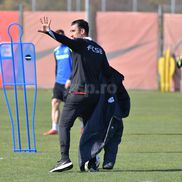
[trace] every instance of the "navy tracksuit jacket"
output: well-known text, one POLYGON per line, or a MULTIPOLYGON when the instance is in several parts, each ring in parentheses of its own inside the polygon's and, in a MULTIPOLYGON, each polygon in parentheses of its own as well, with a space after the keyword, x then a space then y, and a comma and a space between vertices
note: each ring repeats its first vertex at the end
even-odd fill
POLYGON ((122 118, 129 116, 130 106, 130 98, 125 88, 122 83, 124 76, 112 68, 112 78, 111 83, 115 83, 117 87, 117 92, 114 94, 108 93, 106 87, 104 94, 101 94, 97 105, 92 115, 85 126, 84 131, 82 135, 80 140, 79 151, 79 161, 80 169, 84 171, 84 164, 93 158, 103 149, 105 150, 104 159, 104 163, 110 162, 115 163, 118 147, 118 146, 121 141, 123 130, 123 123, 122 118))

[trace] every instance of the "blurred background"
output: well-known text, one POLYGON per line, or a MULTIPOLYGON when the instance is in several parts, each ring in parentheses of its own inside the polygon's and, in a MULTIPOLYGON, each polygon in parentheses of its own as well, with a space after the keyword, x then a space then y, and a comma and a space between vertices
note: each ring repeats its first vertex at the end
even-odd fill
MULTIPOLYGON (((151 12, 157 12, 158 10, 158 6, 162 6, 163 7, 165 12, 172 13, 181 13, 182 11, 182 1, 180 0, 111 0, 91 0, 90 2, 90 6, 92 6, 94 10, 101 11, 130 11, 151 12)), ((52 0, 50 6, 50 1, 48 0, 40 1, 42 0, 14 0, 16 1, 10 0, 0 0, 0 9, 3 10, 17 10, 20 3, 24 6, 25 10, 38 11, 85 11, 85 6, 88 1, 89 0, 59 0, 61 1, 52 0)))
MULTIPOLYGON (((52 20, 52 30, 60 28, 65 30, 67 36, 69 36, 69 28, 72 21, 79 18, 86 19, 90 25, 90 36, 102 46, 105 50, 110 64, 125 76, 125 85, 128 89, 147 90, 161 90, 162 92, 181 91, 182 87, 182 82, 181 69, 176 67, 176 59, 181 53, 182 33, 181 29, 182 23, 182 0, 91 0, 51 0, 51 2, 48 0, 0 0, 0 41, 3 42, 9 41, 9 37, 7 33, 7 28, 11 22, 17 22, 24 27, 23 41, 35 43, 37 62, 37 71, 38 87, 43 88, 52 88, 54 81, 54 63, 50 61, 54 59, 52 54, 53 50, 59 43, 37 32, 40 26, 39 20, 43 16, 49 16, 52 20)), ((18 41, 18 30, 12 32, 15 41, 18 41)), ((2 81, 0 77, 0 86, 2 81)))

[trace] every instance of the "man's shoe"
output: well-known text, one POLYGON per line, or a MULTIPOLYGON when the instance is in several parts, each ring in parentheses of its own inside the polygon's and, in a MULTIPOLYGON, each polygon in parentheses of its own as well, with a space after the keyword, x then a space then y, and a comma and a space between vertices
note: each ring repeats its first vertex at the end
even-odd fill
MULTIPOLYGON (((100 158, 98 154, 96 156, 95 166, 96 164, 96 169, 98 169, 100 164, 100 158)), ((89 166, 88 168, 89 161, 87 161, 84 166, 84 170, 87 171, 89 171, 89 166)))
POLYGON ((50 135, 54 135, 58 134, 58 131, 56 130, 52 130, 52 129, 44 133, 45 136, 50 135))
POLYGON ((60 172, 72 169, 73 167, 73 165, 71 161, 69 160, 71 159, 66 159, 68 160, 61 160, 57 162, 57 164, 48 172, 60 172))
POLYGON ((88 172, 97 172, 100 170, 98 169, 100 162, 100 157, 98 162, 98 157, 96 157, 95 160, 87 161, 84 166, 84 170, 88 172))
POLYGON ((114 165, 112 162, 109 162, 103 165, 103 169, 105 169, 109 170, 113 169, 114 165))
POLYGON ((87 171, 90 172, 98 172, 100 170, 98 168, 92 167, 87 171))
POLYGON ((85 166, 85 171, 90 172, 98 172, 99 170, 97 166, 96 165, 96 164, 89 166, 89 161, 85 166))

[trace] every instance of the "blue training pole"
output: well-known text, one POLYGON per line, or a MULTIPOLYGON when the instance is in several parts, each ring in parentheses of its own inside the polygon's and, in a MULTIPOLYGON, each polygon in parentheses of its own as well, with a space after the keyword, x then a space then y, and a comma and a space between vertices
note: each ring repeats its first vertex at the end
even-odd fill
MULTIPOLYGON (((1 51, 0 54, 0 59, 2 70, 2 83, 4 94, 10 117, 11 124, 12 128, 12 134, 13 148, 14 152, 36 152, 35 127, 35 121, 34 123, 35 117, 36 104, 37 92, 36 67, 36 64, 35 59, 36 61, 35 46, 31 43, 23 43, 22 41, 23 29, 18 23, 11 23, 8 28, 8 32, 11 42, 9 43, 4 43, 0 44, 0 48, 5 48, 5 50, 8 45, 9 46, 11 51, 11 56, 1 55, 1 51), (18 98, 17 90, 17 86, 21 86, 23 88, 24 110, 25 112, 26 128, 27 148, 23 148, 21 142, 21 137, 20 124, 18 98), (6 90, 6 86, 13 86, 14 94, 16 123, 17 127, 17 137, 18 147, 16 146, 15 125, 11 109, 6 90), (32 132, 30 135, 29 118, 29 112, 27 100, 27 85, 30 86, 34 86, 34 93, 32 111, 31 122, 32 120, 31 130, 32 128, 32 132), (6 60, 10 60, 12 64, 12 82, 8 82, 5 77, 5 75, 3 67, 3 61, 5 61, 6 60), (18 27, 20 31, 20 35, 19 42, 13 42, 13 39, 10 33, 10 28, 11 30, 12 26, 16 26, 18 27), (17 71, 15 65, 15 58, 17 55, 19 56, 17 60, 20 61, 21 65, 20 70, 17 72, 21 71, 21 79, 18 83, 18 79, 16 76, 17 71), (29 66, 33 66, 33 71, 30 73, 33 73, 33 76, 30 76, 26 75, 30 72, 25 73, 25 66, 29 66), (20 50, 19 54, 15 53, 16 49, 19 51, 20 50), (25 56, 27 52, 27 56, 31 58, 30 59, 25 56), (29 62, 24 62, 26 61, 31 61, 29 62), (23 49, 26 48, 25 50, 23 49), (33 82, 32 80, 33 77, 33 82)), ((6 62, 5 65, 6 67, 6 62)))

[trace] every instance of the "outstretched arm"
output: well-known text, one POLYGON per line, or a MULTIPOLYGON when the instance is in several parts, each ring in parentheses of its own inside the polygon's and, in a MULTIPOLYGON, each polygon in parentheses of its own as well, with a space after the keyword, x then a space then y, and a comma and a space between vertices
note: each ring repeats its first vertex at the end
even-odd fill
POLYGON ((65 45, 66 45, 74 51, 78 51, 82 46, 83 44, 83 40, 81 39, 77 39, 75 40, 71 39, 64 35, 61 35, 51 30, 50 26, 51 24, 51 19, 50 21, 48 17, 44 17, 40 19, 40 21, 42 25, 42 29, 37 31, 43 33, 44 33, 50 36, 57 41, 65 45))

